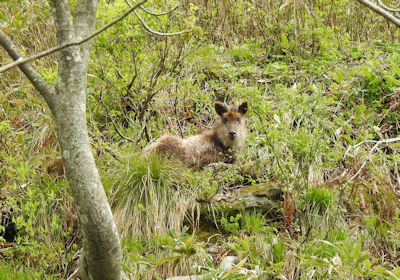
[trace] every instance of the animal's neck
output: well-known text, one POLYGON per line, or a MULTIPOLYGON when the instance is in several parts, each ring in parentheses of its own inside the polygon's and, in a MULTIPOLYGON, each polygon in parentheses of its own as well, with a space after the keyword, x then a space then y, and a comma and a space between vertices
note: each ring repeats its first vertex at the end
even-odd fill
POLYGON ((217 129, 215 127, 209 130, 209 135, 211 140, 217 148, 225 152, 229 151, 232 148, 228 146, 225 146, 224 144, 218 136, 217 129))

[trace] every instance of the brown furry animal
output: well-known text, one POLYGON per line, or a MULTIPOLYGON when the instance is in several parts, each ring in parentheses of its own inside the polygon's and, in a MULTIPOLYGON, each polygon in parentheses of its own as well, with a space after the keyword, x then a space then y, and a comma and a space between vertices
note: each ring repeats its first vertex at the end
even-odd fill
POLYGON ((146 153, 156 152, 158 154, 169 156, 180 160, 185 166, 190 167, 200 168, 209 163, 220 161, 227 163, 231 163, 235 161, 235 156, 238 151, 242 151, 244 147, 247 135, 247 126, 246 122, 242 117, 248 111, 248 106, 247 102, 242 103, 239 107, 234 106, 228 107, 219 101, 214 103, 216 112, 220 117, 213 127, 200 134, 188 137, 184 139, 173 135, 164 135, 157 141, 146 147, 144 151, 146 153))

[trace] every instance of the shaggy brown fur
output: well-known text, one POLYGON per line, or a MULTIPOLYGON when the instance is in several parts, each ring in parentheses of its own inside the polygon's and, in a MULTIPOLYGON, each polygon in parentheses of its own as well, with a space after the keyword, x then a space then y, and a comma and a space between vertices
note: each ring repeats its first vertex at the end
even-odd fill
POLYGON ((157 141, 151 144, 145 148, 144 152, 147 153, 155 152, 162 155, 171 156, 180 160, 185 166, 190 167, 200 168, 211 162, 221 161, 227 163, 231 163, 235 161, 235 156, 238 151, 242 151, 244 147, 247 135, 247 126, 246 122, 242 117, 247 111, 248 107, 247 102, 242 103, 238 108, 235 106, 228 107, 219 101, 214 103, 216 112, 220 117, 213 127, 198 135, 191 136, 185 139, 171 135, 164 135, 157 141))

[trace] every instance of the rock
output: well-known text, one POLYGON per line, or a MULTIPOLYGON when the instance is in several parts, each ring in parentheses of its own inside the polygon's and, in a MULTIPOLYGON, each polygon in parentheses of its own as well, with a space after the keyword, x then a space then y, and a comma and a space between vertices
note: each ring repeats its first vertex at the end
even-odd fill
POLYGON ((273 182, 268 183, 263 183, 250 186, 242 186, 222 193, 218 193, 209 200, 202 200, 198 201, 200 208, 200 219, 206 222, 219 222, 221 217, 228 217, 249 211, 260 213, 269 219, 276 220, 283 218, 283 203, 284 197, 282 189, 273 182))

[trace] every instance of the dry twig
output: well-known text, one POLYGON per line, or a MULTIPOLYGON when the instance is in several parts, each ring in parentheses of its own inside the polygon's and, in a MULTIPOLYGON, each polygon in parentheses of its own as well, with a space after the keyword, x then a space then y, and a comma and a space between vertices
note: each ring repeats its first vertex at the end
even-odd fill
POLYGON ((354 146, 349 147, 345 154, 346 155, 347 155, 349 150, 353 148, 353 149, 358 147, 363 144, 368 143, 375 143, 375 144, 368 154, 367 158, 364 161, 358 170, 344 185, 345 186, 347 185, 353 180, 357 177, 358 177, 361 172, 365 166, 368 161, 369 161, 371 157, 373 152, 382 144, 387 144, 395 142, 400 141, 400 137, 396 137, 398 138, 393 138, 377 141, 369 140, 363 141, 354 146))

